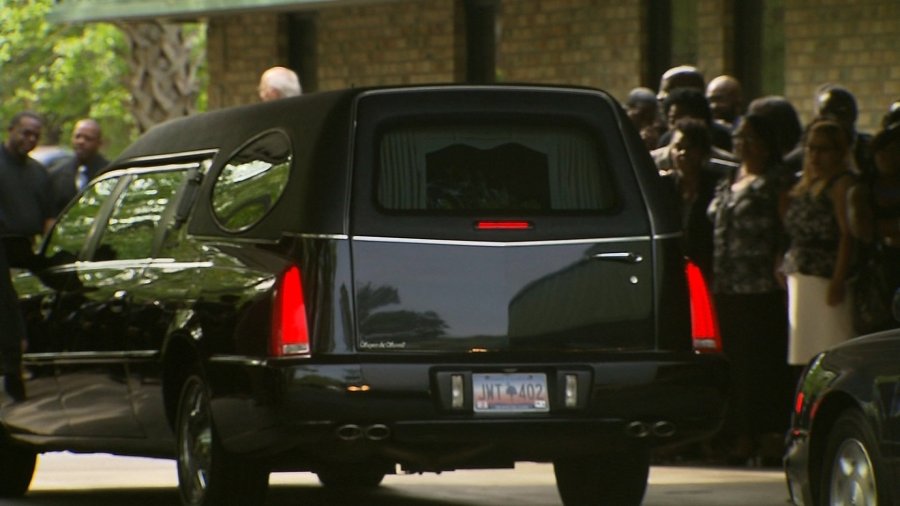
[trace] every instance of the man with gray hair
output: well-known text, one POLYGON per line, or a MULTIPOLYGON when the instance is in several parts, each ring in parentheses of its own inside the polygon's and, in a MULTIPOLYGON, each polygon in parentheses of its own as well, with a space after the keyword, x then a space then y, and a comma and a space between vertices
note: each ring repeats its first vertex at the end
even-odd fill
POLYGON ((302 92, 301 84, 297 75, 293 70, 280 66, 276 66, 266 70, 261 77, 258 90, 260 99, 265 102, 288 97, 299 96, 302 92))

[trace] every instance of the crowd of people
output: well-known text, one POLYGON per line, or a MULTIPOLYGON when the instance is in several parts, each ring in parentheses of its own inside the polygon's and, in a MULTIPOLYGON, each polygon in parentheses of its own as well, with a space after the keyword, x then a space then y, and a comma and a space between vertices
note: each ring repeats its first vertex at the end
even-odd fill
POLYGON ((710 280, 719 318, 723 349, 731 364, 733 393, 724 429, 713 456, 735 463, 780 462, 791 409, 791 397, 802 367, 820 351, 855 336, 899 326, 890 313, 891 301, 900 284, 900 99, 886 109, 880 132, 873 136, 856 130, 857 106, 854 95, 843 87, 829 83, 816 89, 814 119, 804 128, 793 105, 782 96, 767 96, 752 101, 745 110, 740 82, 732 76, 719 76, 707 83, 696 67, 678 66, 664 73, 657 93, 647 88, 633 89, 624 105, 663 177, 671 180, 681 197, 684 253, 710 280))

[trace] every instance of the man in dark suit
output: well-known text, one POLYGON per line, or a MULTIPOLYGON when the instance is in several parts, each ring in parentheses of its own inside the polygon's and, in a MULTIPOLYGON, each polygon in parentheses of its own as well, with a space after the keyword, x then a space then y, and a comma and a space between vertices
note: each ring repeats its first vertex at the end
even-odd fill
POLYGON ((5 390, 14 400, 23 400, 25 395, 21 364, 26 334, 25 324, 19 309, 18 300, 10 274, 13 253, 17 254, 19 261, 26 262, 31 255, 31 246, 36 238, 46 232, 52 222, 50 184, 44 167, 28 155, 38 143, 42 132, 43 120, 34 112, 22 112, 14 116, 7 129, 7 137, 0 147, 0 372, 3 376, 5 390))
POLYGON ((57 214, 95 177, 108 165, 108 161, 99 151, 102 144, 102 132, 99 123, 92 119, 84 119, 77 122, 73 131, 72 144, 74 155, 52 166, 49 170, 53 193, 54 210, 57 214))

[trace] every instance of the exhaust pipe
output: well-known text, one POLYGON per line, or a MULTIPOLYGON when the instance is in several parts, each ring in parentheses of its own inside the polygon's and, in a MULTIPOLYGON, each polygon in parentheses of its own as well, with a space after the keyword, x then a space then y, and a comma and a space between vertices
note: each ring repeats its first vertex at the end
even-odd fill
POLYGON ((654 423, 652 427, 652 431, 653 435, 657 437, 664 438, 672 437, 676 432, 676 426, 672 422, 666 421, 659 421, 654 423))
POLYGON ((651 436, 662 438, 668 438, 674 436, 677 430, 676 425, 669 421, 658 421, 651 423, 647 423, 639 421, 632 421, 626 425, 625 430, 626 435, 635 438, 645 438, 651 436))
POLYGON ((632 421, 626 425, 625 430, 626 435, 635 438, 645 438, 649 435, 651 431, 649 427, 646 423, 638 421, 632 421))
POLYGON ((336 438, 342 441, 349 442, 358 440, 364 438, 371 441, 382 441, 388 439, 392 433, 388 426, 381 424, 374 424, 365 427, 353 424, 345 424, 336 428, 334 432, 336 438))
POLYGON ((338 427, 335 431, 335 435, 339 440, 346 441, 354 441, 360 439, 363 435, 363 429, 357 425, 351 424, 346 424, 338 427))
POLYGON ((381 424, 376 424, 368 426, 364 430, 364 434, 367 439, 374 441, 381 441, 389 438, 391 433, 390 428, 385 425, 381 424))

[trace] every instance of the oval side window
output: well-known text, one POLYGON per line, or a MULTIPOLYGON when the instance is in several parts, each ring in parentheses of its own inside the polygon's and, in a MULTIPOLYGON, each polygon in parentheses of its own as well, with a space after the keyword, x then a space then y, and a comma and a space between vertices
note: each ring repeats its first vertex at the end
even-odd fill
POLYGON ((213 187, 211 202, 213 213, 220 226, 231 233, 245 230, 260 222, 275 205, 285 191, 289 177, 292 157, 290 141, 285 133, 278 131, 272 131, 263 134, 240 149, 221 170, 213 187))

